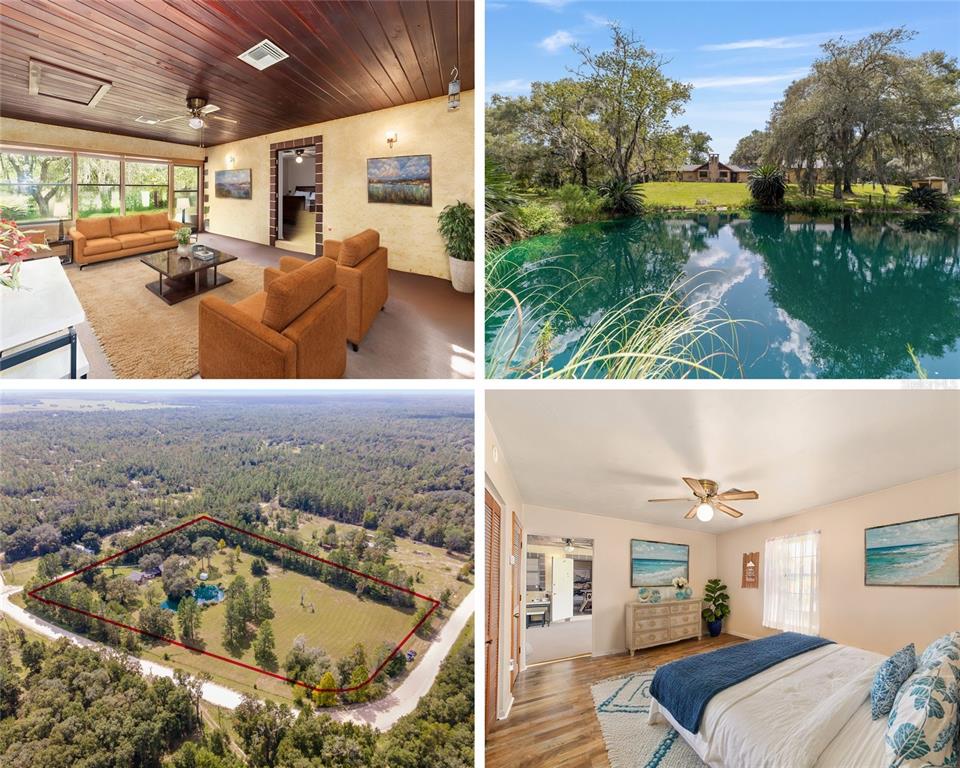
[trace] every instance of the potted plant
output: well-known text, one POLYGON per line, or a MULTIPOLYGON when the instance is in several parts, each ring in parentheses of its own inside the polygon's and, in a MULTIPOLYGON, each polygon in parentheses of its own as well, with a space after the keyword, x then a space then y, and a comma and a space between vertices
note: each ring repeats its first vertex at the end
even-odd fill
POLYGON ((730 615, 729 598, 726 585, 718 578, 708 580, 705 588, 703 601, 705 606, 701 613, 703 618, 707 623, 708 629, 711 637, 717 637, 721 631, 723 619, 730 615))
POLYGON ((454 205, 447 205, 438 216, 438 230, 444 241, 449 260, 452 284, 455 290, 471 294, 474 290, 474 209, 469 204, 459 201, 454 205))
POLYGON ((178 247, 177 250, 180 255, 185 256, 191 255, 190 239, 192 235, 190 227, 184 226, 177 229, 175 236, 178 243, 178 247))
POLYGON ((688 583, 687 579, 683 577, 677 577, 672 580, 672 584, 676 590, 675 595, 677 600, 686 599, 687 596, 686 591, 688 583))

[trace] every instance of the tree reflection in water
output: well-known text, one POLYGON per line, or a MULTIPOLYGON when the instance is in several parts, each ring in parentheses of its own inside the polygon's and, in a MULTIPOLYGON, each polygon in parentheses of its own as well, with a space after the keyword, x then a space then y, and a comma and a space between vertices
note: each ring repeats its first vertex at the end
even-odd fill
MULTIPOLYGON (((811 375, 822 377, 874 378, 916 375, 907 347, 911 345, 932 376, 960 376, 960 354, 956 349, 960 326, 960 236, 956 222, 917 217, 893 219, 847 216, 825 219, 755 212, 742 221, 729 214, 712 214, 680 219, 645 217, 590 224, 518 243, 506 261, 515 274, 514 287, 521 301, 546 296, 564 311, 549 315, 554 336, 554 365, 564 364, 585 334, 613 309, 639 296, 662 294, 686 276, 699 275, 708 267, 718 272, 704 282, 695 298, 714 297, 734 320, 755 320, 755 325, 737 330, 753 358, 744 360, 745 375, 764 377, 811 375)), ((488 343, 510 306, 488 313, 488 343)), ((527 333, 524 344, 534 344, 535 328, 527 333)), ((644 312, 642 301, 635 311, 644 312)))

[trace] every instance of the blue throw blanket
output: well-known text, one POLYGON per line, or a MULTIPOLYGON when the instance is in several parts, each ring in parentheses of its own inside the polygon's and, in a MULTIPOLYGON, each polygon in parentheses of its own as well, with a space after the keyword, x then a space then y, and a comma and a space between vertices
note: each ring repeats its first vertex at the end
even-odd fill
POLYGON ((698 731, 704 710, 713 696, 781 662, 833 642, 827 639, 789 632, 689 657, 660 667, 656 672, 649 692, 674 718, 684 728, 694 734, 698 731))

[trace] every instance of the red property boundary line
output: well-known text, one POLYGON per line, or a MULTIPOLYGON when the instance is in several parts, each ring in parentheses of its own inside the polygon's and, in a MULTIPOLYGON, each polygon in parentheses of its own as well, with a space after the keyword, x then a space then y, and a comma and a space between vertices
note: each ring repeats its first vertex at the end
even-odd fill
POLYGON ((201 654, 317 692, 345 693, 359 690, 373 681, 409 640, 440 606, 440 602, 436 599, 407 588, 317 556, 275 540, 206 515, 201 516, 164 531, 129 548, 64 575, 27 593, 32 598, 47 605, 51 605, 201 654), (40 592, 118 558, 144 546, 202 521, 206 521, 290 551, 296 554, 348 572, 356 576, 394 589, 430 603, 431 607, 424 616, 407 634, 363 683, 345 688, 322 688, 227 657, 198 648, 171 638, 160 635, 40 596, 40 592))

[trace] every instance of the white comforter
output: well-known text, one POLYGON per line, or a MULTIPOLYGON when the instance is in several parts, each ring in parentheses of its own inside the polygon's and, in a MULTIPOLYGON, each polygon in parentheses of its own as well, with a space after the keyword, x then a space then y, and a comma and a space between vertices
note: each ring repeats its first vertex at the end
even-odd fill
POLYGON ((828 645, 794 657, 720 693, 711 699, 704 712, 699 731, 693 734, 679 726, 671 715, 654 700, 650 712, 650 722, 669 721, 711 768, 865 768, 877 765, 883 754, 882 733, 869 718, 869 692, 877 667, 886 657, 863 650, 841 645, 828 645), (879 741, 874 752, 872 740, 879 741), (866 722, 862 722, 866 702, 866 722))

